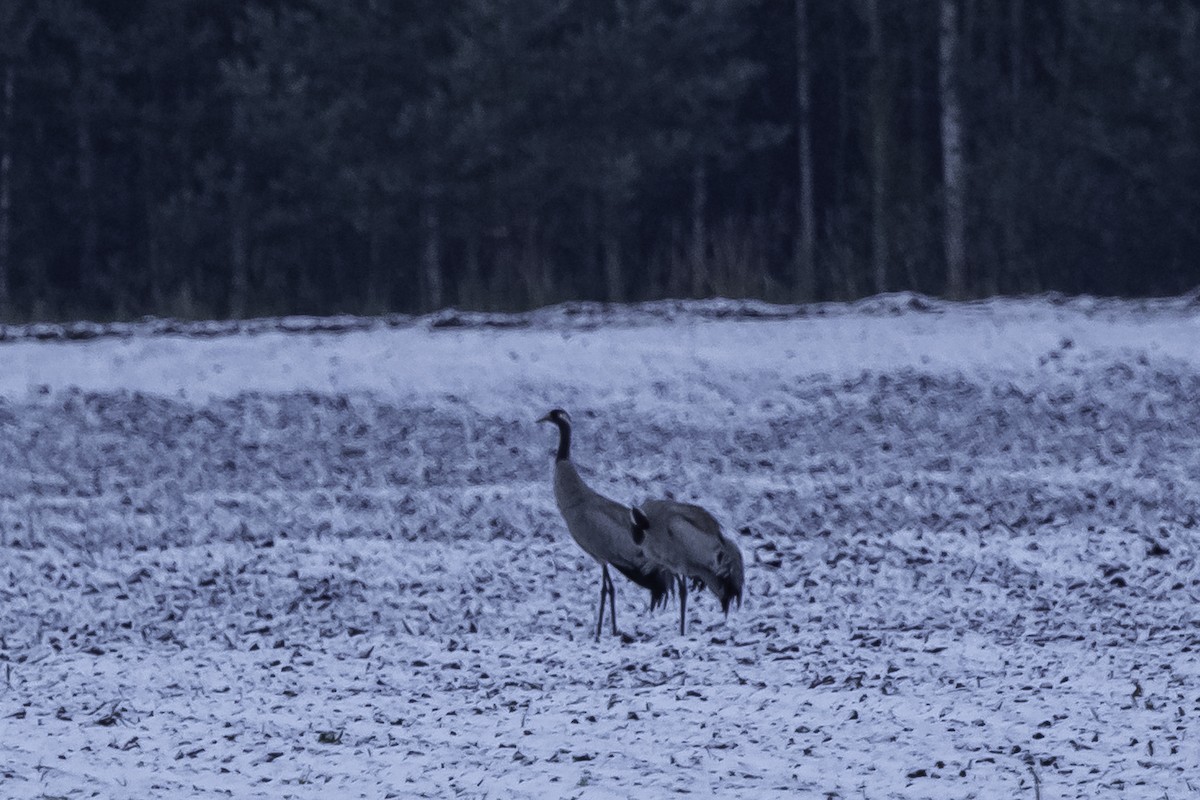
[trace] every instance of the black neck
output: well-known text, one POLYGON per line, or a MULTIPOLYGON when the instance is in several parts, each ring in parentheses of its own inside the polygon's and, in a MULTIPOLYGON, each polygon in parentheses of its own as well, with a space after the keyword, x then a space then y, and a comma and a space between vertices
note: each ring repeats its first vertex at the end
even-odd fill
POLYGON ((568 421, 561 419, 555 419, 554 422, 557 426, 559 430, 559 443, 556 458, 557 461, 565 461, 570 459, 570 445, 571 429, 568 421))

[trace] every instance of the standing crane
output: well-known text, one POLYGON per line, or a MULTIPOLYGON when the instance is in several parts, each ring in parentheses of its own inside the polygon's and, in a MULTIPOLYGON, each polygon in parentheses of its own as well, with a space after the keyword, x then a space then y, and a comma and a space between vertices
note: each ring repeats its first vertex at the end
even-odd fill
POLYGON ((599 612, 595 635, 598 642, 603 627, 605 599, 609 601, 613 635, 618 633, 615 615, 615 591, 608 568, 610 564, 633 582, 651 591, 650 609, 665 605, 671 586, 672 574, 651 562, 641 548, 629 536, 629 508, 594 491, 583 481, 570 457, 571 433, 571 417, 563 409, 554 409, 537 421, 553 424, 558 428, 559 438, 553 480, 556 503, 572 537, 583 550, 600 564, 602 570, 599 612))
POLYGON ((677 577, 680 603, 680 634, 686 633, 687 580, 693 580, 696 588, 706 585, 719 600, 727 617, 731 601, 736 600, 740 608, 744 584, 744 564, 740 550, 734 542, 723 535, 719 524, 711 514, 699 506, 667 500, 649 500, 631 509, 630 524, 633 542, 642 546, 651 561, 677 577))

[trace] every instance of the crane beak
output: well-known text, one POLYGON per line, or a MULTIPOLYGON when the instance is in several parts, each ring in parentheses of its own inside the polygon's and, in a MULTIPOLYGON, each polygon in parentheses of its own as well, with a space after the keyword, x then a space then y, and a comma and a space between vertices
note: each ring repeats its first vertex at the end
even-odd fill
POLYGON ((549 414, 547 414, 542 417, 534 421, 536 423, 551 422, 551 418, 549 414))

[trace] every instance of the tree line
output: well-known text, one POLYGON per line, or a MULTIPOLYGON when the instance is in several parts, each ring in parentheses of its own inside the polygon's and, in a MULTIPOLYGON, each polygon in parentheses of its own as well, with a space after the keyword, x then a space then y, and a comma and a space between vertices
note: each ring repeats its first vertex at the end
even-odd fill
POLYGON ((613 301, 722 295, 793 301, 846 298, 902 289, 959 297, 1046 291, 1130 295, 1175 293, 1200 284, 1200 5, 1198 0, 472 0, 140 0, 8 0, 0 5, 0 319, 248 316, 287 313, 426 311, 445 306, 504 311, 581 298, 613 301))

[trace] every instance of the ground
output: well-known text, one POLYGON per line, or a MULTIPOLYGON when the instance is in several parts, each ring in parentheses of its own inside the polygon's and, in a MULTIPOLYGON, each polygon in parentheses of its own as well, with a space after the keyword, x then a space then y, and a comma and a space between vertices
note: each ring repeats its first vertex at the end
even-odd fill
POLYGON ((0 348, 0 751, 2 797, 651 797, 1010 798, 1187 797, 1200 791, 1200 407, 1200 307, 1193 298, 1138 303, 1047 298, 959 305, 896 295, 854 305, 793 308, 721 302, 614 308, 572 305, 512 318, 457 314, 330 326, 295 320, 213 330, 150 324, 89 329, 80 342, 52 327, 8 329, 0 348), (600 570, 568 538, 549 487, 555 431, 532 421, 556 405, 573 412, 576 462, 595 488, 624 502, 666 494, 710 508, 746 555, 747 599, 725 619, 712 596, 693 595, 688 635, 678 635, 677 606, 649 614, 647 593, 617 576, 619 635, 592 642, 600 570))

